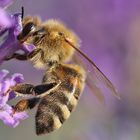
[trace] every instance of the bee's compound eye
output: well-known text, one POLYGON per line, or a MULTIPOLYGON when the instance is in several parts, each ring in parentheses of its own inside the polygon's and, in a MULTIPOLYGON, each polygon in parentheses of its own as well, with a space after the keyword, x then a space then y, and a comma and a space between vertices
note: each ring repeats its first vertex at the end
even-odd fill
POLYGON ((27 36, 27 35, 35 30, 35 26, 34 23, 30 22, 26 24, 22 31, 22 35, 23 37, 27 36))

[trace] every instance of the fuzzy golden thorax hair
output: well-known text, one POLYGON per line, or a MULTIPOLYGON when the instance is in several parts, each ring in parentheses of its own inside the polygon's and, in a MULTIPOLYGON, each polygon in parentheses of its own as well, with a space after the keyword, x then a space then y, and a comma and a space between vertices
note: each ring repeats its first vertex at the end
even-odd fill
MULTIPOLYGON (((42 65, 48 62, 48 61, 53 62, 64 63, 68 62, 71 58, 74 52, 74 49, 66 42, 64 38, 68 39, 74 46, 79 47, 80 45, 80 41, 76 34, 62 23, 61 21, 57 20, 51 19, 43 23, 39 17, 26 17, 23 21, 23 29, 24 31, 24 27, 29 23, 34 23, 36 29, 34 30, 40 29, 44 30, 44 34, 45 35, 41 36, 36 35, 27 37, 25 43, 32 44, 34 44, 36 48, 38 48, 42 49, 44 54, 43 55, 40 59, 39 61, 41 61, 42 65)), ((21 34, 22 36, 22 33, 21 34)))

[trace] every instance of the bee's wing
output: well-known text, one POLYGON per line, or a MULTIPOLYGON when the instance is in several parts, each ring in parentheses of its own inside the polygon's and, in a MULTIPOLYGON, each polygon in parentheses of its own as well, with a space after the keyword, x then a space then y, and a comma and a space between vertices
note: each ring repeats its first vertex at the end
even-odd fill
POLYGON ((74 53, 73 61, 80 65, 86 70, 87 74, 86 83, 88 87, 93 94, 97 97, 99 101, 104 102, 103 87, 104 89, 104 87, 109 89, 113 95, 119 99, 120 99, 120 97, 116 89, 109 79, 107 78, 95 64, 92 60, 92 63, 88 61, 85 57, 79 55, 82 55, 80 54, 76 51, 75 55, 74 53))
POLYGON ((85 54, 80 50, 76 47, 71 44, 70 44, 76 51, 73 58, 73 61, 77 63, 78 64, 82 65, 82 67, 86 70, 87 74, 86 83, 89 88, 96 97, 102 102, 104 102, 104 96, 102 92, 103 92, 103 87, 104 87, 110 90, 113 95, 119 99, 120 99, 120 97, 116 89, 112 83, 104 74, 96 65, 90 58, 88 58, 86 54, 85 54))

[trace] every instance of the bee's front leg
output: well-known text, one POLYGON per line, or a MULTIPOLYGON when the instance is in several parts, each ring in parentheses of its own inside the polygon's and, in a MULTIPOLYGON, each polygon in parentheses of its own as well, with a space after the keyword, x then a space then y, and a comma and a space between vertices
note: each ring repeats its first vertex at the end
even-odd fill
POLYGON ((28 59, 27 55, 28 56, 27 54, 21 54, 15 53, 10 57, 6 58, 5 61, 8 61, 12 59, 15 59, 23 61, 27 60, 28 59))
POLYGON ((17 59, 18 60, 25 61, 29 59, 32 59, 33 57, 37 57, 38 60, 41 56, 42 58, 44 54, 42 50, 43 49, 38 48, 36 49, 31 52, 27 54, 26 53, 24 54, 14 53, 12 56, 5 58, 5 61, 8 61, 12 59, 17 59))

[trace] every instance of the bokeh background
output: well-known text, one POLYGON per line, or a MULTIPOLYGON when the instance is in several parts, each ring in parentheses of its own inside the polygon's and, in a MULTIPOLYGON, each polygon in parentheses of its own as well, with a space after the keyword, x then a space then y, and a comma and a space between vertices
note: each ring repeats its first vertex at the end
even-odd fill
MULTIPOLYGON (((35 109, 30 114, 30 118, 22 122, 17 128, 13 129, 6 126, 0 121, 0 140, 52 140, 140 140, 140 73, 140 8, 140 0, 38 0, 15 0, 14 4, 10 6, 8 10, 12 13, 17 12, 21 10, 21 6, 25 6, 25 15, 39 15, 44 20, 51 18, 60 19, 76 32, 82 40, 82 44, 81 48, 86 54, 92 58, 109 79, 115 84, 121 95, 121 99, 120 101, 115 98, 109 93, 105 91, 106 105, 99 103, 96 98, 85 90, 82 96, 77 108, 68 121, 63 126, 61 129, 50 134, 37 137, 35 131, 34 117, 35 109)), ((23 73, 26 81, 35 84, 40 83, 44 71, 35 70, 29 62, 21 62, 13 60, 12 61, 6 62, 1 65, 0 69, 8 69, 12 73, 18 72, 23 73)))

